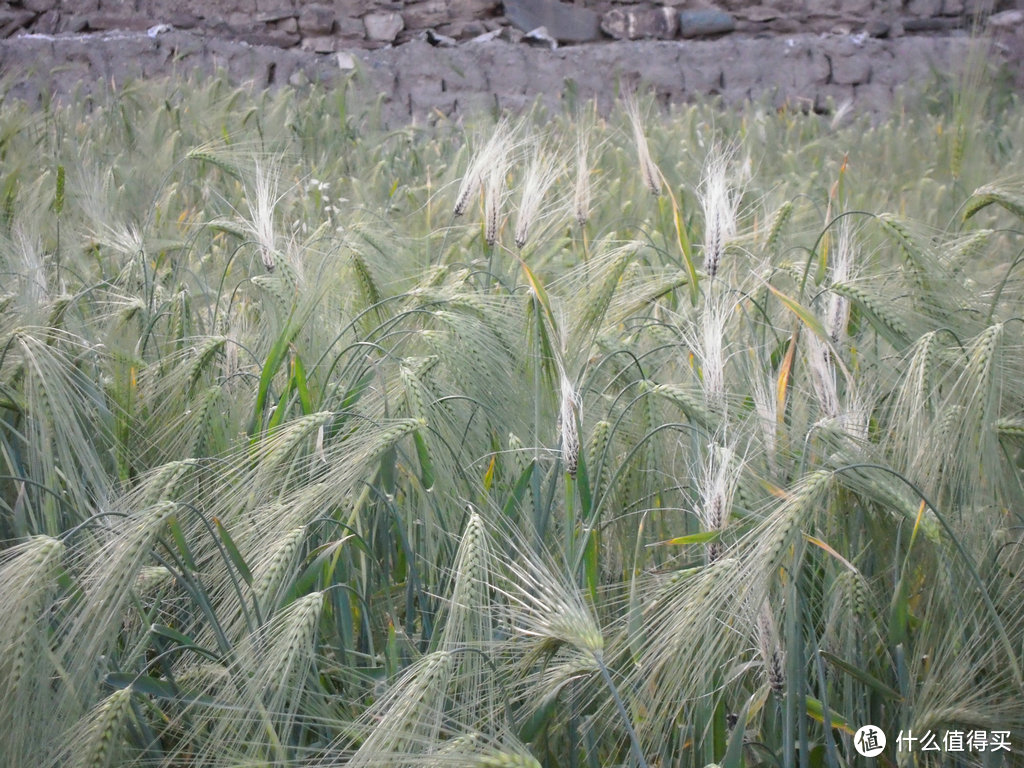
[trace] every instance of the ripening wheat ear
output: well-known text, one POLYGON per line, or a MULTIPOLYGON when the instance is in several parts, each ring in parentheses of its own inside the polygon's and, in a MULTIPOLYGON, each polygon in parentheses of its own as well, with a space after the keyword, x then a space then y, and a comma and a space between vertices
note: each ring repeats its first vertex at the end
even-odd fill
POLYGON ((5 692, 0 701, 0 716, 7 725, 0 737, 0 763, 12 766, 27 765, 30 757, 38 748, 41 735, 38 724, 44 721, 43 712, 52 709, 52 688, 39 682, 56 674, 50 662, 47 616, 51 606, 59 565, 64 553, 64 546, 58 539, 38 535, 3 552, 0 568, 0 688, 5 692))
POLYGON ((103 555, 90 561, 81 580, 82 600, 77 603, 62 625, 62 639, 58 650, 69 676, 79 681, 90 680, 96 661, 114 641, 121 622, 123 605, 131 599, 133 586, 141 569, 149 560, 154 545, 168 518, 178 510, 177 504, 169 502, 160 502, 118 522, 101 543, 103 555))
POLYGON ((660 170, 651 157, 650 150, 644 130, 640 109, 634 93, 629 93, 625 98, 625 108, 632 130, 642 177, 644 184, 652 195, 658 196, 661 192, 661 180, 662 176, 660 170))
POLYGON ((490 169, 499 161, 503 162, 509 151, 512 135, 512 130, 506 120, 502 120, 495 128, 491 136, 477 154, 473 157, 460 185, 453 208, 453 216, 460 216, 464 214, 474 195, 486 181, 490 169))
MULTIPOLYGON (((716 532, 724 529, 729 518, 732 502, 742 465, 736 461, 731 447, 715 444, 710 444, 699 489, 700 499, 700 508, 696 511, 707 532, 716 532)), ((723 545, 717 540, 706 545, 708 563, 713 562, 721 556, 723 545)))
POLYGON ((817 396, 821 414, 826 418, 833 419, 839 417, 839 401, 836 378, 836 370, 827 344, 812 332, 805 334, 805 341, 807 349, 807 360, 810 371, 815 392, 817 396))
POLYGON ((127 721, 131 716, 131 688, 123 688, 115 691, 94 707, 73 729, 71 734, 61 743, 75 746, 59 756, 53 765, 68 766, 72 768, 112 768, 123 764, 121 758, 125 743, 127 721))
POLYGON ((773 614, 767 599, 762 605, 755 625, 757 646, 762 659, 766 681, 771 689, 777 696, 781 696, 785 689, 785 650, 781 644, 773 614))
POLYGON ((522 192, 514 238, 517 246, 521 250, 526 244, 530 228, 540 212, 540 207, 545 194, 560 173, 560 168, 556 165, 552 156, 538 147, 535 151, 522 184, 522 192))
POLYGON ((498 232, 500 227, 501 209, 505 188, 505 179, 508 169, 508 157, 503 155, 495 158, 493 163, 487 168, 484 189, 484 211, 485 241, 489 246, 493 246, 497 240, 498 232))
POLYGON ((465 528, 454 565, 452 594, 448 606, 443 632, 442 647, 453 652, 460 648, 475 645, 488 646, 493 639, 489 614, 490 570, 493 566, 489 538, 483 519, 475 510, 470 516, 465 528))
POLYGON ((730 167, 734 150, 715 147, 706 159, 698 195, 704 215, 705 225, 703 247, 705 273, 712 277, 716 275, 728 244, 736 235, 739 193, 732 185, 730 178, 730 167))
MULTIPOLYGON (((834 251, 834 257, 830 271, 831 283, 836 284, 845 284, 851 277, 856 256, 855 245, 850 217, 846 217, 841 221, 834 251)), ((845 336, 850 313, 850 302, 848 297, 833 292, 830 296, 826 328, 833 342, 838 346, 845 336)))
POLYGON ((701 368, 701 382, 706 406, 712 410, 723 409, 726 403, 725 368, 726 325, 735 306, 725 292, 713 292, 707 296, 702 308, 699 320, 699 327, 686 329, 685 333, 692 348, 699 353, 701 368))
POLYGON ((267 560, 258 564, 254 569, 253 591, 264 618, 270 615, 282 600, 289 584, 288 579, 303 544, 306 533, 305 527, 298 527, 289 531, 274 544, 267 560))
POLYGON ((200 701, 193 701, 183 712, 180 722, 170 722, 169 729, 175 730, 187 722, 186 738, 181 741, 182 754, 173 754, 173 759, 184 760, 186 751, 192 764, 213 765, 263 764, 278 765, 288 754, 283 746, 302 714, 311 676, 315 678, 314 665, 317 629, 323 602, 323 592, 312 592, 299 598, 276 614, 272 620, 235 644, 233 661, 217 675, 207 677, 200 701))
POLYGON ((558 428, 561 446, 562 459, 566 469, 570 475, 575 476, 578 466, 580 447, 577 420, 577 413, 581 404, 580 398, 562 365, 559 365, 560 397, 558 428))
POLYGON ((536 639, 542 643, 562 643, 598 659, 604 651, 604 638, 596 618, 576 586, 556 572, 555 566, 523 542, 513 538, 512 542, 517 556, 507 564, 507 573, 497 588, 507 599, 511 625, 522 636, 536 639))
POLYGON ((764 371, 770 369, 765 366, 751 371, 751 394, 754 406, 754 415, 756 419, 767 464, 773 474, 777 468, 776 453, 777 431, 779 427, 778 420, 778 399, 770 375, 765 376, 764 371))

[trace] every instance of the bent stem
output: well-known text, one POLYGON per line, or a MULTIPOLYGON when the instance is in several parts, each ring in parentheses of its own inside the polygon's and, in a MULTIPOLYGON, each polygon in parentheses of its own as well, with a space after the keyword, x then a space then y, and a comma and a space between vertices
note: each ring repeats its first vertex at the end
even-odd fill
POLYGON ((602 657, 599 651, 591 654, 611 694, 630 740, 631 751, 637 764, 641 768, 649 768, 639 744, 639 739, 633 727, 627 711, 602 657))

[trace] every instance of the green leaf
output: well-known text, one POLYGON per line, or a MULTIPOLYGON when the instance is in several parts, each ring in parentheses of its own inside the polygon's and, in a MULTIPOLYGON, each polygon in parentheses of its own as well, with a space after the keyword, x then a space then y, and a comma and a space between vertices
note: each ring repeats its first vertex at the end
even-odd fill
MULTIPOLYGON (((820 723, 824 723, 824 710, 822 702, 816 698, 810 696, 806 696, 806 711, 808 716, 820 723)), ((852 735, 855 731, 842 716, 832 711, 830 713, 831 727, 852 735)))
POLYGON ((562 685, 543 697, 540 704, 526 720, 520 725, 518 734, 521 741, 528 743, 533 741, 550 721, 554 713, 562 685))
POLYGON ((191 638, 172 628, 165 625, 157 624, 151 624, 150 631, 154 634, 163 637, 172 641, 182 648, 193 651, 213 661, 220 663, 221 659, 218 655, 199 645, 191 638))
POLYGON ((189 569, 193 571, 197 570, 195 563, 177 517, 176 515, 168 518, 167 525, 173 539, 178 549, 184 563, 189 569))
POLYGON ((673 220, 677 237, 677 241, 687 269, 689 290, 692 305, 696 307, 699 297, 699 279, 694 261, 692 257, 692 248, 683 218, 681 207, 676 201, 673 194, 671 200, 673 211, 673 220))
POLYGON ((535 468, 535 463, 531 462, 524 470, 521 474, 510 494, 503 507, 502 514, 505 519, 511 519, 521 505, 523 498, 528 487, 535 468))
POLYGON ((897 583, 890 606, 889 624, 888 629, 890 641, 894 644, 903 643, 906 639, 910 616, 909 609, 909 586, 904 573, 897 583))
POLYGON ((704 544, 720 540, 723 530, 713 530, 711 531, 703 531, 678 537, 663 541, 650 544, 649 546, 678 546, 694 544, 704 544))
POLYGON ((903 700, 900 694, 895 690, 865 671, 858 668, 835 655, 825 651, 820 651, 823 658, 885 697, 897 701, 903 700))
POLYGON ((103 679, 106 685, 116 690, 128 688, 135 692, 163 699, 175 699, 178 694, 175 688, 167 681, 144 675, 139 676, 122 673, 110 673, 103 679))
POLYGON ((769 283, 766 284, 769 290, 792 312, 798 317, 803 324, 822 340, 828 339, 828 334, 825 328, 813 313, 794 299, 781 292, 769 283))
POLYGON ((586 451, 582 450, 579 453, 576 477, 575 480, 580 500, 580 516, 582 520, 589 520, 593 505, 592 493, 589 478, 588 469, 586 463, 585 455, 586 451))
POLYGON ((747 700, 738 716, 732 733, 729 738, 725 755, 720 764, 722 768, 743 768, 743 748, 749 710, 754 699, 753 696, 747 700))
POLYGON ((599 533, 597 528, 590 530, 583 555, 586 582, 593 604, 599 604, 598 590, 599 586, 599 533))
POLYGON ((314 412, 313 402, 308 387, 307 376, 300 357, 293 349, 292 366, 292 379, 299 396, 302 409, 303 415, 309 415, 314 412))
POLYGON ((272 381, 280 367, 290 344, 300 328, 289 321, 272 346, 262 368, 253 415, 248 432, 251 437, 255 435, 265 417, 268 397, 272 381))
POLYGON ((251 586, 253 581, 253 577, 244 558, 238 549, 229 533, 218 518, 214 517, 213 521, 217 530, 220 539, 232 562, 246 584, 251 586))

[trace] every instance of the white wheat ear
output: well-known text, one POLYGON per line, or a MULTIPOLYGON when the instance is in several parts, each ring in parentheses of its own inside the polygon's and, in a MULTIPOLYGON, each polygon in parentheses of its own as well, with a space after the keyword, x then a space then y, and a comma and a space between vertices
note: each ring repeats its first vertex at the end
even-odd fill
POLYGON ((246 225, 256 240, 262 262, 267 271, 273 271, 276 266, 276 236, 273 219, 275 207, 281 199, 277 187, 278 165, 274 161, 267 167, 263 167, 257 159, 254 165, 254 178, 251 195, 247 195, 247 204, 250 216, 246 225))
POLYGON ((575 476, 578 467, 580 444, 577 422, 577 413, 581 403, 580 398, 563 367, 559 364, 560 394, 560 403, 558 425, 563 463, 570 475, 575 476))
POLYGON ((707 297, 702 310, 698 339, 695 346, 700 352, 702 371, 702 384, 707 406, 715 409, 725 407, 725 330, 733 305, 729 304, 723 295, 707 297))
POLYGON ((549 154, 538 147, 534 153, 522 185, 522 192, 514 238, 518 248, 523 248, 527 242, 529 230, 540 211, 541 203, 545 194, 559 174, 560 170, 549 154))
MULTIPOLYGON (((699 488, 700 506, 697 513, 708 532, 722 531, 726 526, 731 510, 733 497, 738 483, 742 463, 734 460, 734 450, 729 446, 712 443, 709 448, 699 488)), ((715 541, 705 546, 709 563, 715 561, 721 556, 723 548, 721 542, 715 541)))
POLYGON ((730 175, 730 167, 733 151, 729 149, 713 148, 705 162, 702 180, 698 192, 698 196, 704 214, 705 224, 703 247, 705 273, 713 278, 716 274, 727 246, 736 234, 739 193, 731 184, 730 175))
POLYGON ((831 419, 839 416, 839 401, 836 377, 836 369, 832 359, 828 345, 812 332, 806 335, 808 366, 812 375, 812 381, 822 415, 831 419))
POLYGON ((485 182, 496 160, 504 158, 508 154, 512 131, 507 120, 503 120, 498 123, 489 139, 473 158, 461 182, 453 209, 453 216, 461 216, 465 211, 474 195, 485 182))
POLYGON ((775 621, 770 607, 767 601, 761 606, 756 625, 756 637, 758 649, 762 658, 766 680, 773 693, 781 696, 785 689, 785 651, 780 641, 775 621))
POLYGON ((576 172, 573 202, 573 214, 578 224, 582 227, 589 219, 592 194, 590 183, 589 152, 589 134, 581 131, 577 136, 576 157, 576 172))
POLYGON ((645 185, 652 195, 661 195, 661 171, 652 159, 644 130, 642 118, 635 94, 631 93, 625 97, 625 108, 632 130, 642 177, 645 185))
MULTIPOLYGON (((851 277, 856 254, 855 245, 849 217, 841 221, 834 251, 835 256, 831 266, 831 281, 833 285, 847 283, 851 277)), ((827 330, 833 342, 839 346, 845 335, 850 313, 850 302, 848 298, 837 293, 831 293, 827 318, 827 330)))
POLYGON ((496 162, 488 169, 485 187, 485 240, 490 247, 496 243, 500 222, 501 206, 507 165, 503 157, 500 162, 496 162))

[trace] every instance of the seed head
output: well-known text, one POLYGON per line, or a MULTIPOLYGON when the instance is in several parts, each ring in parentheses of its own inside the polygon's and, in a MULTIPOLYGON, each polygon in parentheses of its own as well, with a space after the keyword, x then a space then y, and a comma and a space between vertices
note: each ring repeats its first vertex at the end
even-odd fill
POLYGON ((736 234, 736 222, 739 197, 738 191, 731 186, 730 173, 731 150, 723 149, 713 149, 706 160, 703 178, 698 194, 705 220, 705 227, 703 248, 705 273, 712 277, 716 275, 728 243, 736 234))
POLYGON ((652 195, 658 196, 661 192, 661 173, 651 156, 644 130, 639 108, 634 94, 629 94, 625 101, 625 108, 630 122, 637 151, 641 174, 645 185, 652 195))

